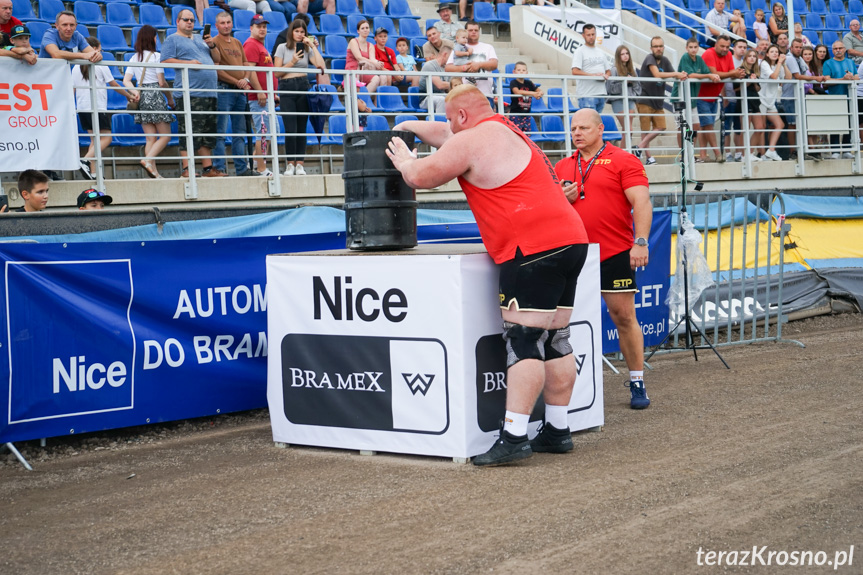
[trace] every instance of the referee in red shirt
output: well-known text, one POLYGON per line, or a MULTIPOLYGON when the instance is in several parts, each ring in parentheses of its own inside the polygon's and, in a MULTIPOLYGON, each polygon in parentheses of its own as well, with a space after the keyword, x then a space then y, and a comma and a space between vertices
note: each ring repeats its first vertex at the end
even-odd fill
POLYGON ((649 257, 648 237, 652 221, 652 207, 649 196, 647 176, 641 163, 635 156, 621 149, 603 142, 603 125, 600 115, 592 109, 581 109, 573 115, 571 125, 572 142, 578 151, 572 156, 562 160, 555 165, 556 174, 568 199, 582 219, 591 243, 599 243, 601 264, 601 294, 619 333, 620 348, 630 373, 631 408, 644 409, 650 405, 643 380, 644 342, 641 328, 636 317, 634 297, 638 289, 635 280, 635 268, 647 265, 649 257))

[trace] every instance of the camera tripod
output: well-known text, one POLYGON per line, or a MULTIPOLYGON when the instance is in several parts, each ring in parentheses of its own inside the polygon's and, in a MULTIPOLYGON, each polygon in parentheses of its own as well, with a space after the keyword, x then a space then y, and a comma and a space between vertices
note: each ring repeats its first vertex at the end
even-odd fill
MULTIPOLYGON (((644 360, 649 361, 653 356, 669 339, 683 323, 685 328, 685 345, 682 349, 692 349, 695 360, 698 362, 697 349, 711 349, 728 370, 730 367, 709 339, 701 330, 693 320, 690 312, 689 289, 689 282, 686 251, 681 247, 681 239, 683 232, 683 224, 688 221, 686 202, 687 176, 686 178, 687 145, 692 145, 695 135, 684 117, 685 101, 674 102, 674 109, 677 113, 677 120, 681 141, 680 160, 681 182, 681 194, 679 202, 678 219, 678 236, 677 249, 681 255, 677 272, 682 272, 684 291, 684 312, 674 327, 668 330, 665 337, 651 352, 644 360), (693 333, 701 337, 702 343, 696 345, 693 333)), ((695 182, 695 191, 700 191, 703 187, 703 182, 695 182)))

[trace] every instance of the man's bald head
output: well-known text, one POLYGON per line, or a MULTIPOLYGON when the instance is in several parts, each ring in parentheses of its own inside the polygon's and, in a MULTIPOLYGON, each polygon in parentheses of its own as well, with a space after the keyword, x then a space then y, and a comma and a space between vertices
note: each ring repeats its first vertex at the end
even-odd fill
POLYGON ((487 98, 476 86, 468 84, 461 84, 449 92, 445 98, 446 106, 446 116, 450 123, 450 128, 454 133, 473 127, 480 121, 494 114, 487 98))
POLYGON ((589 108, 584 108, 574 112, 572 119, 572 125, 576 125, 576 123, 583 125, 587 124, 598 125, 602 124, 602 119, 599 113, 595 109, 589 108))
POLYGON ((583 108, 573 114, 571 124, 571 135, 573 143, 579 151, 586 152, 591 155, 596 152, 598 148, 602 146, 602 139, 604 127, 600 114, 593 109, 589 108, 583 108))

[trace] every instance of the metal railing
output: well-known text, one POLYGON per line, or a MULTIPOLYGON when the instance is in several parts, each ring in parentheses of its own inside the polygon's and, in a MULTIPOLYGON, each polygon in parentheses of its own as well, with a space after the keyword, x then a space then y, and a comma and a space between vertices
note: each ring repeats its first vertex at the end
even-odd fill
MULTIPOLYGON (((806 168, 804 159, 807 155, 825 152, 850 154, 853 158, 852 173, 860 173, 863 162, 860 152, 860 135, 857 130, 858 104, 856 97, 805 96, 802 81, 781 81, 795 85, 794 98, 797 120, 793 131, 785 127, 785 133, 794 135, 794 143, 776 149, 796 153, 795 174, 805 176, 806 168), (807 121, 809 105, 820 102, 819 98, 832 98, 830 105, 843 104, 844 108, 831 114, 845 126, 849 144, 839 147, 816 141, 823 131, 821 124, 812 128, 807 121)), ((543 88, 545 95, 541 102, 534 99, 530 116, 537 128, 530 135, 552 155, 571 155, 572 149, 568 126, 578 104, 572 76, 552 74, 528 74, 532 81, 543 88)), ((342 116, 346 132, 354 131, 361 125, 357 102, 358 97, 372 103, 380 94, 364 94, 357 85, 357 78, 369 72, 329 69, 328 75, 344 77, 345 92, 329 92, 338 102, 338 109, 310 115, 326 116, 329 127, 321 134, 303 131, 296 135, 309 136, 318 143, 316 150, 309 149, 304 159, 318 162, 322 174, 327 161, 331 173, 342 156, 338 131, 334 129, 334 117, 342 116)), ((373 116, 383 116, 387 128, 392 127, 400 114, 434 118, 431 84, 428 80, 426 93, 386 95, 405 107, 399 110, 371 109, 373 116), (406 105, 415 98, 417 102, 427 98, 426 109, 419 111, 406 105)), ((613 124, 619 132, 618 144, 630 150, 641 140, 638 129, 628 129, 642 115, 631 110, 633 98, 628 95, 628 85, 633 82, 664 82, 671 86, 673 81, 645 78, 621 77, 623 94, 616 97, 623 102, 622 125, 613 124)), ((747 106, 741 106, 740 111, 726 116, 738 118, 743 142, 740 151, 743 157, 743 177, 751 177, 752 171, 753 137, 768 134, 769 128, 755 129, 747 106)), ((675 161, 681 152, 673 124, 675 116, 666 100, 665 117, 668 125, 662 136, 651 143, 650 151, 665 161, 675 161)), ((184 102, 183 110, 177 119, 184 123, 188 162, 193 166, 201 160, 193 146, 192 120, 199 113, 191 110, 188 90, 175 91, 175 100, 184 102)), ((274 142, 286 135, 280 128, 279 117, 286 114, 276 110, 275 96, 287 94, 270 85, 267 89, 266 125, 270 140, 274 142)), ((491 74, 494 81, 493 104, 500 113, 507 113, 507 101, 515 97, 506 92, 513 74, 491 74)), ((685 103, 684 117, 691 126, 698 122, 691 112, 696 107, 689 90, 690 84, 699 80, 679 81, 679 90, 685 103)), ((278 145, 270 145, 265 159, 275 173, 279 172, 289 159, 278 145)), ((97 145, 95 151, 97 187, 104 190, 104 168, 106 159, 97 145)), ((697 178, 699 164, 694 160, 705 148, 696 142, 692 154, 684 158, 690 173, 697 178)), ((150 68, 175 68, 187 87, 190 66, 180 65, 148 64, 150 68)), ((189 199, 197 199, 197 175, 190 168, 185 196, 189 199)), ((281 180, 273 177, 268 187, 271 196, 281 196, 281 180)), ((157 158, 159 162, 179 162, 181 158, 170 150, 157 158)), ((833 81, 832 84, 846 84, 851 95, 857 95, 859 81, 833 81)), ((95 85, 95 74, 90 74, 91 101, 97 102, 96 92, 105 88, 95 85)), ((142 155, 121 157, 112 153, 111 162, 115 169, 118 161, 143 159, 142 155)), ((714 128, 717 140, 725 136, 718 113, 714 128)), ((195 68, 249 71, 243 67, 196 66, 195 68)), ((112 134, 119 139, 144 136, 141 132, 112 134)), ((750 81, 742 81, 741 102, 745 103, 750 81)), ((100 131, 98 111, 91 112, 95 133, 100 131)), ((457 75, 416 72, 417 76, 439 76, 450 78, 457 75)), ((250 112, 216 112, 216 116, 240 114, 248 116, 250 112)), ((757 80, 758 84, 781 83, 777 80, 757 80)), ((375 74, 391 76, 404 74, 380 71, 375 74)), ((216 134, 215 137, 233 137, 232 133, 216 134)), ((268 72, 293 70, 269 68, 268 72)), ((118 65, 115 61, 95 65, 118 65)), ((605 116, 614 116, 607 107, 605 116)), ((233 157, 227 153, 222 157, 226 160, 233 157)), ((125 66, 143 66, 136 62, 125 66)), ((380 129, 380 123, 369 129, 380 129)), ((255 137, 250 132, 242 136, 255 137)), ((215 158, 211 151, 207 158, 215 158)), ((226 91, 218 89, 213 94, 226 91)))

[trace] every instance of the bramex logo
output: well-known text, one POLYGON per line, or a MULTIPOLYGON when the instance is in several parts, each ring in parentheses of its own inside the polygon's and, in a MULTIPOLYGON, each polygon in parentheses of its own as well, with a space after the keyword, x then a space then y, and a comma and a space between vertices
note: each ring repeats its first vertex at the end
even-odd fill
POLYGON ((424 374, 426 375, 419 374, 403 373, 401 374, 412 393, 414 396, 419 391, 425 396, 433 381, 435 376, 434 374, 424 374))

